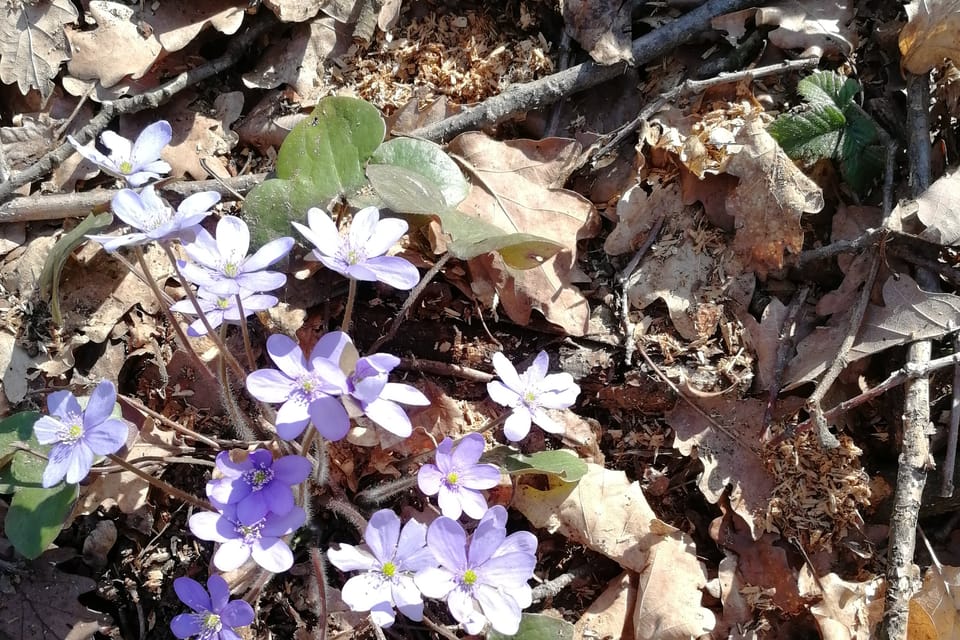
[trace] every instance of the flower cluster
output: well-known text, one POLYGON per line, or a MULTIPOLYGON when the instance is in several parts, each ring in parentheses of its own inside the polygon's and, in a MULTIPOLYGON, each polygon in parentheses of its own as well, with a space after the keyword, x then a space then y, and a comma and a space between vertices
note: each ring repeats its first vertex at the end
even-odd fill
MULTIPOLYGON (((415 480, 423 495, 436 496, 440 514, 428 525, 412 519, 404 522, 392 511, 384 509, 372 514, 360 545, 341 544, 327 553, 331 562, 342 571, 359 572, 344 583, 341 597, 354 610, 370 612, 374 623, 384 627, 394 624, 397 611, 413 621, 423 620, 424 598, 441 599, 468 634, 479 634, 488 625, 504 635, 518 632, 522 610, 531 604, 530 580, 536 564, 537 538, 527 531, 507 533, 507 510, 500 505, 489 507, 484 492, 502 481, 498 466, 480 461, 486 445, 483 435, 472 433, 456 442, 447 437, 437 447, 434 462, 422 465, 415 480), (473 526, 461 524, 462 515, 478 522, 473 526)), ((227 324, 240 324, 246 332, 246 318, 279 303, 273 292, 287 284, 287 275, 273 268, 287 256, 296 242, 290 237, 277 238, 250 253, 250 229, 239 216, 221 215, 212 234, 201 225, 221 196, 215 192, 196 192, 173 209, 151 184, 172 169, 159 155, 172 138, 171 126, 162 120, 146 128, 133 142, 109 131, 100 136, 101 149, 69 139, 82 156, 125 184, 112 200, 112 211, 131 229, 123 235, 90 235, 109 252, 158 241, 174 262, 191 298, 171 304, 170 310, 195 317, 187 332, 195 337, 227 324), (175 260, 171 243, 179 242, 186 260, 175 260)), ((278 332, 268 337, 265 352, 276 368, 260 368, 246 375, 245 388, 258 401, 279 405, 272 427, 283 441, 299 438, 310 425, 328 441, 344 439, 354 421, 367 420, 401 438, 411 435, 413 427, 405 408, 430 405, 428 398, 413 386, 390 380, 401 359, 389 353, 360 354, 347 332, 333 331, 321 336, 307 356, 295 340, 278 332)), ((196 538, 217 543, 212 559, 216 569, 229 573, 251 560, 267 571, 277 573, 290 570, 295 557, 287 541, 305 522, 306 491, 294 491, 312 474, 313 462, 304 456, 273 453, 300 450, 280 441, 272 450, 222 451, 216 457, 216 476, 206 484, 206 495, 213 509, 192 513, 187 524, 196 538)), ((327 213, 315 207, 307 211, 307 224, 291 223, 313 247, 310 257, 351 280, 344 326, 347 330, 358 281, 378 282, 407 291, 421 279, 415 266, 401 257, 387 255, 408 230, 406 221, 381 217, 375 206, 357 210, 348 229, 342 232, 327 213)), ((112 416, 117 394, 112 383, 104 381, 95 388, 85 409, 68 390, 49 394, 48 414, 35 422, 37 441, 51 447, 42 486, 81 482, 98 456, 115 453, 126 443, 128 424, 112 416)), ((490 398, 511 410, 503 425, 508 441, 523 440, 534 423, 551 434, 563 431, 552 412, 573 407, 580 390, 569 373, 548 373, 549 357, 542 351, 522 374, 499 352, 492 359, 498 378, 487 385, 490 398)), ((206 588, 187 576, 174 579, 174 591, 192 612, 175 616, 170 625, 175 637, 207 640, 238 640, 238 628, 254 623, 254 610, 246 601, 230 599, 230 588, 223 576, 210 575, 206 588)), ((300 446, 305 454, 314 432, 308 432, 300 446)))
POLYGON ((390 510, 380 510, 372 516, 365 532, 366 544, 357 547, 345 544, 327 553, 332 564, 341 570, 363 572, 347 580, 342 591, 342 599, 354 610, 371 612, 374 622, 385 627, 394 623, 395 609, 414 621, 422 619, 423 596, 446 601, 452 614, 469 634, 478 634, 488 622, 497 632, 515 634, 519 627, 521 610, 531 604, 531 590, 527 582, 532 577, 536 562, 537 538, 529 532, 506 533, 507 514, 504 507, 496 505, 485 512, 472 535, 468 537, 462 526, 455 520, 442 515, 427 527, 411 519, 401 528, 400 519, 390 510))
POLYGON ((388 354, 375 354, 360 358, 344 357, 346 352, 357 353, 349 336, 342 332, 329 332, 319 339, 307 359, 300 348, 292 339, 278 333, 267 339, 267 353, 278 369, 261 369, 248 374, 246 388, 254 398, 269 403, 282 403, 276 418, 277 433, 284 439, 297 438, 311 421, 320 434, 330 441, 342 439, 349 430, 351 416, 364 415, 383 428, 401 437, 407 437, 412 431, 410 420, 400 405, 425 406, 430 402, 422 393, 410 385, 388 382, 389 373, 400 363, 399 358, 388 354))
POLYGON ((304 524, 306 517, 304 510, 295 503, 292 487, 301 483, 309 476, 312 467, 309 461, 301 456, 289 455, 275 460, 268 450, 253 451, 244 461, 234 462, 228 452, 221 452, 216 459, 217 468, 222 474, 221 478, 208 482, 206 490, 211 502, 219 511, 194 513, 189 520, 190 531, 200 539, 217 542, 220 546, 214 556, 214 565, 222 571, 230 571, 239 567, 251 557, 263 568, 276 573, 288 570, 293 565, 293 554, 283 538, 304 524))

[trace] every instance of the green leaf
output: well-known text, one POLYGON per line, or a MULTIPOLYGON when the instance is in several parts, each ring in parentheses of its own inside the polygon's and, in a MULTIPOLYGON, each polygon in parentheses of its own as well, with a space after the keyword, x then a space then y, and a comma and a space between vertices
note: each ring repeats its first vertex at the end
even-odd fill
POLYGON ((766 130, 776 140, 791 159, 799 160, 805 163, 812 163, 824 158, 833 157, 838 148, 841 133, 846 123, 846 119, 841 111, 832 104, 817 103, 805 112, 796 114, 782 114, 766 130))
MULTIPOLYGON (((395 138, 384 143, 375 151, 371 159, 371 163, 401 167, 419 175, 441 194, 443 202, 450 208, 455 207, 469 195, 470 186, 457 165, 443 150, 439 145, 428 141, 410 138, 395 138)), ((367 175, 371 178, 371 183, 378 192, 377 184, 371 176, 368 165, 367 175)))
POLYGON ((255 244, 261 244, 272 237, 289 234, 290 220, 302 220, 310 207, 327 207, 334 198, 353 193, 367 183, 363 168, 373 153, 382 143, 385 133, 385 124, 377 109, 365 101, 350 97, 334 96, 320 100, 310 117, 297 124, 281 146, 277 161, 277 178, 266 181, 248 194, 243 206, 255 244))
POLYGON ((63 321, 59 301, 59 286, 62 269, 73 250, 87 240, 85 236, 105 228, 112 223, 113 215, 109 211, 98 214, 91 214, 73 229, 62 236, 54 245, 47 256, 39 278, 39 286, 40 296, 49 302, 52 318, 57 325, 62 325, 63 321))
POLYGON ((574 625, 562 619, 541 614, 524 613, 521 617, 520 626, 516 634, 512 635, 505 635, 491 629, 487 634, 487 640, 574 640, 574 625))
POLYGON ((885 161, 882 146, 879 142, 877 126, 874 121, 858 109, 851 108, 846 112, 848 125, 844 130, 839 157, 841 171, 846 181, 858 194, 865 195, 881 175, 885 161))
POLYGON ((813 105, 831 104, 844 111, 860 90, 860 85, 854 80, 829 71, 818 71, 805 78, 798 83, 797 92, 813 105))
MULTIPOLYGON (((544 238, 526 233, 508 233, 495 226, 456 210, 436 179, 423 172, 396 165, 370 164, 366 167, 371 184, 386 206, 400 213, 438 216, 444 233, 450 236, 449 251, 456 259, 467 260, 491 252, 498 252, 510 267, 521 270, 535 268, 561 250, 563 246, 544 238)), ((460 197, 455 193, 454 198, 460 197)))
POLYGON ((565 482, 576 482, 588 472, 588 465, 574 453, 565 449, 538 452, 528 456, 506 446, 501 446, 493 449, 483 456, 483 460, 496 464, 506 471, 509 475, 517 475, 531 473, 555 475, 565 482))
POLYGON ((40 453, 45 453, 48 448, 39 444, 33 434, 33 425, 41 415, 36 412, 29 411, 18 413, 0 421, 0 493, 13 493, 23 486, 39 486, 45 464, 44 460, 18 448, 24 446, 40 453))
POLYGON ((18 551, 29 559, 36 559, 50 545, 60 532, 78 495, 78 486, 62 483, 49 489, 38 487, 25 487, 16 492, 11 501, 4 523, 4 528, 6 536, 18 551))

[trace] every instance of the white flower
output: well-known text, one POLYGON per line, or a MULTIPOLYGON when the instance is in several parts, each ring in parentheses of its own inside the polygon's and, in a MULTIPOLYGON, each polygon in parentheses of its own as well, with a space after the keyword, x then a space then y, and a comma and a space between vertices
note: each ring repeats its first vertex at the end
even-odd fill
POLYGON ((171 171, 170 165, 160 159, 161 150, 172 140, 172 130, 168 122, 162 120, 145 127, 134 143, 112 131, 104 131, 100 137, 101 143, 111 151, 109 156, 102 154, 93 143, 81 146, 71 135, 66 138, 83 157, 95 164, 102 170, 115 177, 123 179, 132 187, 138 187, 171 171))
POLYGON ((563 427, 557 423, 546 413, 545 409, 567 409, 576 402, 580 389, 569 373, 547 374, 550 359, 545 351, 541 351, 530 367, 520 374, 501 352, 494 354, 492 361, 496 372, 502 379, 489 382, 487 386, 488 392, 493 401, 513 409, 504 426, 504 433, 509 441, 519 441, 527 435, 530 429, 531 421, 549 433, 563 433, 563 427))

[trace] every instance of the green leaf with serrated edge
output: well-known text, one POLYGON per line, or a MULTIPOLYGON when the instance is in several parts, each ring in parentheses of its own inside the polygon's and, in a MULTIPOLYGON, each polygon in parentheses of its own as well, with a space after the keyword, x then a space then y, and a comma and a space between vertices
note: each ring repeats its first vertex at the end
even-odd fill
POLYGON ((876 123, 857 109, 851 107, 847 112, 847 125, 844 130, 839 157, 841 172, 847 183, 859 194, 865 195, 881 175, 885 161, 882 145, 879 144, 879 137, 876 123))
POLYGON ((49 546, 58 535, 78 496, 78 486, 62 483, 54 487, 47 489, 36 487, 24 487, 15 493, 11 501, 4 523, 5 535, 20 553, 30 559, 36 559, 49 546))
POLYGON ((21 486, 34 484, 39 486, 45 461, 40 458, 18 448, 25 447, 43 454, 49 449, 40 445, 33 434, 33 425, 41 415, 36 412, 28 411, 11 415, 0 422, 0 493, 13 493, 21 486), (35 470, 39 465, 39 476, 35 470))
POLYGON ((523 613, 517 633, 513 635, 502 634, 492 629, 486 635, 487 640, 574 640, 574 625, 560 618, 539 614, 523 613))
POLYGON ((363 168, 373 153, 382 143, 385 133, 385 124, 378 110, 365 101, 350 97, 332 96, 320 100, 310 117, 297 124, 288 135, 281 146, 277 159, 276 178, 264 182, 249 193, 243 205, 255 244, 261 244, 270 238, 289 234, 290 220, 302 220, 310 207, 327 207, 334 198, 355 192, 367 183, 363 168))
POLYGON ((564 449, 538 452, 528 456, 523 454, 508 446, 499 446, 485 453, 482 458, 483 461, 495 464, 509 474, 514 475, 533 473, 554 475, 566 482, 576 482, 585 475, 588 469, 587 464, 574 453, 564 449))
POLYGON ((838 73, 822 71, 816 72, 800 81, 797 88, 798 93, 812 104, 832 104, 842 110, 846 108, 860 90, 860 85, 855 80, 843 77, 838 73))
POLYGON ((438 185, 431 179, 420 173, 399 166, 372 164, 366 168, 371 184, 384 205, 399 213, 438 216, 444 233, 451 237, 447 248, 456 259, 467 260, 491 252, 498 252, 508 266, 521 270, 537 267, 561 250, 562 246, 547 239, 530 234, 510 233, 452 208, 438 185))
POLYGON ((376 150, 371 158, 371 164, 386 165, 404 168, 418 175, 440 193, 447 207, 455 207, 469 195, 470 186, 457 165, 443 150, 439 145, 428 141, 402 137, 386 141, 376 150))
POLYGON ((843 113, 832 104, 816 104, 806 111, 798 114, 781 114, 766 130, 776 140, 791 159, 812 163, 824 158, 831 158, 837 152, 841 133, 846 123, 843 113))
POLYGON ((105 228, 113 222, 113 214, 108 212, 97 214, 92 214, 88 216, 72 230, 64 234, 53 246, 47 256, 39 278, 39 286, 40 296, 48 301, 52 318, 57 325, 62 325, 62 316, 59 301, 59 286, 62 269, 73 250, 87 240, 85 236, 105 228))

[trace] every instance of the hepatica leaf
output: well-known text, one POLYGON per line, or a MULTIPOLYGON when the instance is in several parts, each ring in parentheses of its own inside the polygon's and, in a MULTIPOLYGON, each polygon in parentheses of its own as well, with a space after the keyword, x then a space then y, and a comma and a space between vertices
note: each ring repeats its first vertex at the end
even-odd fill
POLYGON ((385 124, 377 109, 363 100, 347 97, 336 96, 322 99, 309 117, 295 126, 281 146, 277 159, 276 178, 268 180, 250 192, 243 206, 256 243, 260 244, 268 239, 289 233, 289 221, 303 219, 309 207, 326 207, 334 198, 355 192, 367 183, 363 168, 373 153, 382 143, 385 133, 385 124))
POLYGON ((547 474, 556 476, 565 482, 576 482, 587 473, 588 467, 586 463, 571 451, 563 449, 538 452, 528 456, 520 453, 506 445, 495 448, 484 455, 483 461, 496 464, 506 471, 509 475, 534 474, 547 474))
POLYGON ((91 214, 73 229, 62 236, 55 244, 47 256, 39 278, 40 295, 49 301, 51 314, 57 325, 62 325, 63 320, 59 302, 59 287, 61 272, 69 256, 77 246, 86 241, 85 236, 105 228, 113 221, 113 215, 109 211, 98 214, 91 214))
POLYGON ((515 635, 506 636, 491 629, 486 636, 487 640, 574 640, 574 625, 560 618, 539 614, 524 613, 521 617, 520 627, 515 635))

